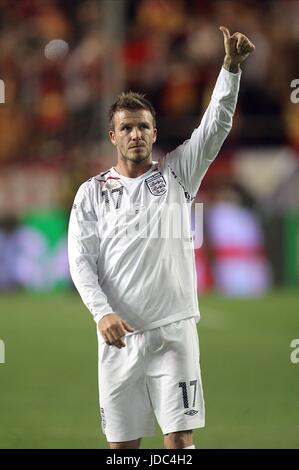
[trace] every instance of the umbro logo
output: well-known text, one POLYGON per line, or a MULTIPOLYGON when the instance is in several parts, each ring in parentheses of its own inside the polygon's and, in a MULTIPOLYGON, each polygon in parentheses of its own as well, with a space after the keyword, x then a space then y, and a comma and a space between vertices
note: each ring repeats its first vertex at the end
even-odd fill
POLYGON ((192 416, 198 413, 198 411, 193 409, 192 410, 186 411, 184 414, 192 416))

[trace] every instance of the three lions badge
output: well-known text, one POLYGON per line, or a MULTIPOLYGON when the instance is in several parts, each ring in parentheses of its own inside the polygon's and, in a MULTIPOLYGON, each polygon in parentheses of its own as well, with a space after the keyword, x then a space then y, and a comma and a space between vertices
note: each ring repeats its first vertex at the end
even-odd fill
POLYGON ((150 192, 155 196, 160 196, 164 194, 167 190, 166 182, 161 172, 158 172, 154 174, 145 179, 146 184, 150 192))

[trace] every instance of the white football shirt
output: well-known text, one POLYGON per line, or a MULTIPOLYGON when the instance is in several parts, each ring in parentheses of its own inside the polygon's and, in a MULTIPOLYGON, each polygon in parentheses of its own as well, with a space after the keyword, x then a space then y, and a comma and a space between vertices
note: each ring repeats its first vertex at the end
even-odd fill
POLYGON ((132 326, 136 332, 154 328, 179 320, 191 317, 199 318, 194 253, 190 222, 191 203, 210 164, 214 160, 231 128, 233 115, 235 110, 241 73, 233 74, 222 68, 216 83, 211 100, 198 128, 193 131, 191 138, 157 162, 144 174, 136 178, 123 177, 113 168, 92 178, 81 185, 76 195, 70 218, 68 242, 70 271, 74 283, 84 302, 97 322, 108 313, 115 312, 132 326))

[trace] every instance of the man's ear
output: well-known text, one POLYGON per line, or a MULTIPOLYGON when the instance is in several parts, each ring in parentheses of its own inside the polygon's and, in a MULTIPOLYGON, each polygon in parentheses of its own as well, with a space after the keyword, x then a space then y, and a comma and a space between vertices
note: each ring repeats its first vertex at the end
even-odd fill
POLYGON ((111 141, 113 144, 114 145, 116 145, 115 135, 114 131, 110 130, 109 133, 109 137, 111 141))
POLYGON ((155 143, 157 139, 157 128, 154 128, 154 134, 153 143, 155 143))

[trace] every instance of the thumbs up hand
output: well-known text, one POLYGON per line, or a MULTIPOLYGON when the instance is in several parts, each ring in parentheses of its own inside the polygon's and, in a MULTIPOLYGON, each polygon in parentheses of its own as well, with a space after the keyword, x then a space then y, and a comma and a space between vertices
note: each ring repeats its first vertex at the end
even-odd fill
POLYGON ((224 66, 227 70, 234 72, 240 71, 239 64, 242 62, 250 55, 255 48, 254 44, 243 34, 239 32, 235 32, 232 36, 229 31, 226 27, 222 26, 218 29, 223 32, 225 53, 224 66))

